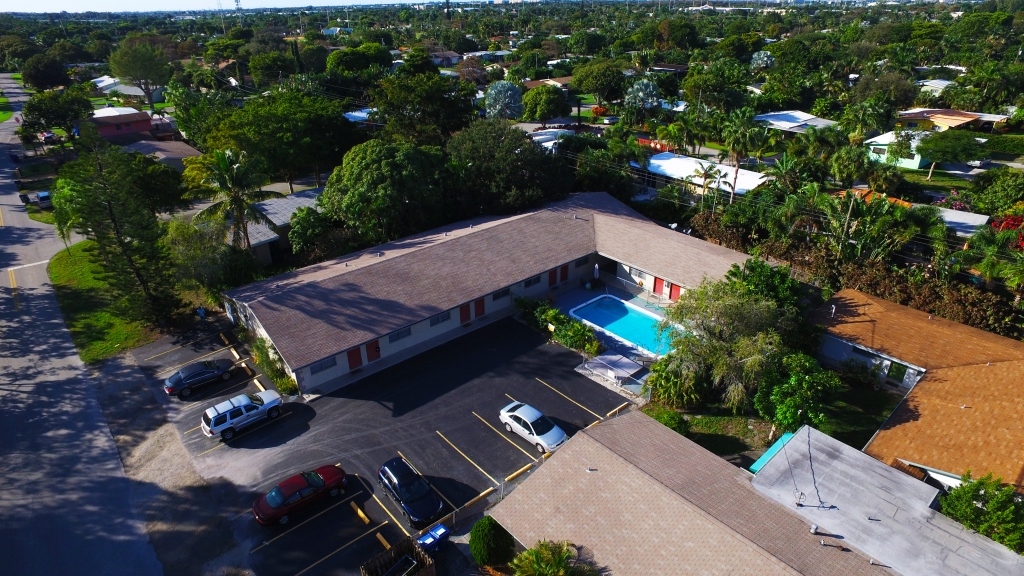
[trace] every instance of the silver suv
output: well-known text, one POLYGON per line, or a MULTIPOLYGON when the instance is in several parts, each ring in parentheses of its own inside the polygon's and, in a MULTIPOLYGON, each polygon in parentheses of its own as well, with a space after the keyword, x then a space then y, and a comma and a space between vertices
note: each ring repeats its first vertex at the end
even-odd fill
POLYGON ((273 390, 268 390, 249 395, 243 394, 218 404, 206 410, 202 417, 201 427, 204 434, 209 437, 219 435, 222 440, 227 441, 232 439, 238 431, 265 418, 272 419, 277 418, 281 412, 282 399, 279 393, 273 390))

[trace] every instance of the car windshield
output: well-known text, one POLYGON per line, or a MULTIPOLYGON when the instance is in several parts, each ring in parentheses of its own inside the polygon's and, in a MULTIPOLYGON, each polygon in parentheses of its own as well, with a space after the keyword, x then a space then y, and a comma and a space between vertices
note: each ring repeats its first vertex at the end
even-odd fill
POLYGON ((250 400, 251 400, 253 404, 260 406, 264 404, 264 402, 262 398, 255 394, 252 394, 248 396, 250 400))
POLYGON ((552 421, 545 416, 542 415, 531 423, 534 433, 538 436, 543 436, 552 430, 555 426, 552 421))
POLYGON ((272 508, 278 508, 284 503, 285 499, 284 495, 279 487, 274 487, 266 496, 266 501, 268 505, 272 508))
POLYGON ((324 480, 318 473, 314 472, 304 472, 302 475, 309 485, 314 487, 319 488, 324 486, 324 480))
POLYGON ((413 480, 405 484, 400 483, 399 486, 400 498, 404 501, 410 501, 421 497, 429 491, 429 487, 425 480, 420 477, 415 477, 413 480))

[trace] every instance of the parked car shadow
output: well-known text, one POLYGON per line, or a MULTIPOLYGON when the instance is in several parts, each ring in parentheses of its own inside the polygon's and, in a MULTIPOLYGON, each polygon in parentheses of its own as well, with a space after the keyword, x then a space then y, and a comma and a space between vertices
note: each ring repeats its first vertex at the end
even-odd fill
POLYGON ((308 404, 296 402, 284 404, 281 415, 273 420, 267 419, 240 431, 235 438, 225 443, 228 447, 236 449, 261 449, 281 445, 294 439, 309 430, 311 422, 317 412, 308 404))

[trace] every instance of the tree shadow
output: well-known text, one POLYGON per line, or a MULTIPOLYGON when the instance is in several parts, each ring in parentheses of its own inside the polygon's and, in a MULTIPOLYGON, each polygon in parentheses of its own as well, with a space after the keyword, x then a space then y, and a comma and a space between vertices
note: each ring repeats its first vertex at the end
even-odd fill
POLYGON ((736 454, 750 450, 751 447, 737 437, 725 434, 692 432, 686 436, 692 441, 718 456, 736 454))

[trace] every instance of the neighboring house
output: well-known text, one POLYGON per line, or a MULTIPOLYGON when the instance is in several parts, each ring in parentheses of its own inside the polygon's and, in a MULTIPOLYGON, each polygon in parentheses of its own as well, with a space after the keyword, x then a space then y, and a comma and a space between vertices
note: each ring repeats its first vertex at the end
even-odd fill
POLYGON ((1024 343, 951 321, 853 290, 842 290, 820 309, 815 320, 825 328, 820 351, 824 363, 831 365, 850 360, 876 365, 885 387, 907 395, 865 447, 864 452, 893 467, 912 468, 945 486, 957 486, 961 475, 969 470, 977 477, 991 472, 1020 489, 1024 489, 1024 421, 1021 417, 1019 394, 1024 387, 1024 343))
MULTIPOLYGON (((887 162, 888 148, 896 139, 896 132, 892 131, 867 140, 863 144, 868 148, 871 159, 883 163, 887 162)), ((914 169, 920 169, 929 164, 931 162, 916 152, 916 147, 925 136, 925 132, 913 132, 911 138, 911 154, 903 157, 899 161, 896 165, 903 168, 914 169)))
POLYGON ((766 83, 755 83, 746 85, 746 89, 750 92, 754 94, 759 95, 763 94, 763 88, 766 83))
POLYGON ((154 157, 158 161, 173 167, 180 172, 184 171, 183 158, 196 157, 201 155, 200 151, 180 141, 167 141, 147 139, 139 139, 133 143, 120 144, 126 151, 137 152, 154 157))
MULTIPOLYGON (((144 93, 139 87, 123 84, 115 89, 120 95, 130 100, 146 104, 149 103, 144 93)), ((161 86, 153 88, 153 103, 160 103, 165 101, 164 95, 165 88, 161 86)), ((110 95, 110 90, 105 92, 110 95)))
MULTIPOLYGON (((663 152, 652 156, 644 170, 643 184, 648 190, 647 196, 653 197, 657 190, 669 184, 678 184, 677 180, 687 180, 693 183, 698 194, 704 185, 704 180, 695 175, 709 165, 720 171, 720 176, 707 185, 709 191, 716 189, 727 194, 730 192, 736 167, 697 158, 675 154, 670 152, 663 152)), ((736 182, 735 194, 742 195, 767 181, 767 175, 740 168, 736 182)), ((634 168, 641 168, 639 164, 631 163, 634 168)))
POLYGON ((954 81, 939 79, 932 79, 928 80, 921 80, 914 83, 920 87, 921 92, 933 95, 934 96, 938 96, 949 86, 955 83, 954 81))
POLYGON ((854 549, 903 576, 1000 576, 1024 573, 1024 558, 1002 545, 972 531, 937 511, 939 489, 922 481, 922 475, 909 476, 807 425, 778 442, 762 460, 751 483, 757 491, 804 519, 805 526, 817 526, 817 534, 830 546, 840 545, 854 549), (841 535, 841 540, 833 542, 832 535, 841 535))
POLYGON ((542 85, 550 85, 563 90, 569 90, 573 76, 568 76, 566 77, 562 77, 538 80, 524 82, 523 85, 526 90, 532 89, 542 85))
POLYGON ((733 264, 742 264, 748 256, 656 225, 605 193, 575 194, 567 200, 515 216, 478 218, 449 225, 229 291, 225 301, 232 318, 272 342, 302 392, 324 392, 345 385, 464 334, 469 326, 473 329, 514 313, 513 297, 542 298, 579 285, 582 279, 592 277, 596 263, 608 279, 623 279, 667 299, 676 300, 684 287, 697 287, 705 277, 721 279, 733 264))
POLYGON ((129 107, 108 107, 95 110, 89 120, 96 126, 100 136, 105 138, 152 131, 152 120, 148 114, 129 107))
POLYGON ((656 64, 650 67, 651 72, 658 73, 668 73, 678 78, 682 78, 686 76, 689 69, 689 65, 661 64, 656 64))
POLYGON ((938 209, 947 226, 953 229, 958 236, 968 238, 978 231, 978 229, 987 224, 990 217, 986 215, 938 207, 938 209))
POLYGON ((442 51, 438 52, 429 53, 434 64, 440 67, 454 67, 461 61, 462 57, 459 53, 452 51, 442 51))
POLYGON ((807 521, 788 503, 778 503, 753 488, 750 473, 733 465, 639 411, 632 411, 577 432, 572 438, 491 509, 490 514, 526 548, 541 540, 566 540, 586 549, 603 572, 617 576, 726 575, 881 576, 894 573, 871 562, 872 558, 845 541, 837 528, 830 534, 812 534, 807 521))
POLYGON ((105 75, 90 81, 94 84, 94 93, 101 93, 105 94, 113 89, 120 89, 121 83, 119 79, 106 75, 105 75))
POLYGON ((834 126, 836 122, 815 116, 801 111, 792 110, 790 111, 785 111, 766 113, 755 116, 754 120, 763 123, 769 128, 787 132, 800 133, 806 132, 808 128, 813 127, 819 129, 834 126))
POLYGON ((507 57, 511 55, 511 52, 507 50, 498 50, 496 51, 482 51, 470 52, 463 55, 464 58, 475 57, 485 62, 499 63, 504 62, 507 57))
POLYGON ((576 133, 572 130, 558 129, 548 129, 546 130, 539 130, 528 134, 530 138, 536 143, 550 152, 556 151, 558 141, 565 137, 574 135, 576 133))
POLYGON ((916 108, 898 113, 896 126, 908 130, 935 131, 944 131, 950 129, 962 129, 966 128, 985 131, 990 131, 1003 127, 1009 117, 1005 115, 961 111, 950 109, 936 109, 916 108))
POLYGON ((254 204, 254 207, 268 217, 276 225, 274 230, 265 224, 249 221, 248 226, 248 234, 254 257, 262 264, 266 265, 274 262, 274 257, 293 253, 287 236, 291 226, 291 218, 300 207, 314 207, 317 199, 322 192, 324 188, 315 188, 309 190, 293 193, 280 198, 275 198, 254 204))

